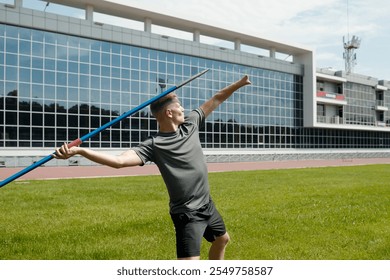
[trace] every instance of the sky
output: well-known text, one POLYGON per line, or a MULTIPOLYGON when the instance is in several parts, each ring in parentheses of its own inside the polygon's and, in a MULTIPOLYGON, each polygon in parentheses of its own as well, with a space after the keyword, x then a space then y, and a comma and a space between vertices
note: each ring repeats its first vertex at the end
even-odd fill
MULTIPOLYGON (((337 70, 346 70, 343 58, 343 37, 347 40, 356 35, 361 41, 360 47, 355 51, 357 59, 353 72, 383 80, 390 80, 390 49, 390 1, 386 0, 281 0, 151 0, 109 0, 160 13, 246 34, 279 42, 286 43, 311 49, 315 51, 316 68, 331 68, 337 70)), ((44 9, 46 3, 38 0, 24 0, 24 6, 44 9)), ((46 12, 56 12, 56 5, 52 4, 46 7, 46 12)), ((227 42, 210 41, 206 43, 222 45, 227 42)), ((104 17, 95 16, 95 20, 104 21, 104 17)), ((153 27, 152 32, 159 33, 158 27, 153 27)), ((72 10, 68 13, 78 13, 72 10)))

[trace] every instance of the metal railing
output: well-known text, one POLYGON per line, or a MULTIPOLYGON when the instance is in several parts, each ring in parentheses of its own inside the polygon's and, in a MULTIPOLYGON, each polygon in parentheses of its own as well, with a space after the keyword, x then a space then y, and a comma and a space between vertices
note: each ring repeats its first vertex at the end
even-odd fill
MULTIPOLYGON (((265 162, 284 161, 315 160, 326 160, 339 159, 344 161, 349 160, 365 158, 390 158, 390 149, 367 149, 363 150, 349 149, 333 149, 289 149, 285 150, 279 149, 270 150, 236 151, 218 151, 208 150, 204 152, 207 163, 251 162, 265 162)), ((1 167, 5 168, 24 167, 29 165, 40 158, 39 157, 31 156, 13 156, 1 157, 0 163, 2 163, 1 167)), ((67 160, 59 160, 51 161, 43 166, 51 167, 68 166, 72 166, 76 165, 83 166, 96 166, 97 164, 76 155, 74 158, 67 160)))
POLYGON ((344 118, 343 118, 336 116, 328 117, 330 116, 317 116, 317 122, 321 123, 334 124, 344 124, 344 118))
POLYGON ((260 162, 287 161, 294 160, 292 161, 307 160, 335 160, 339 159, 343 161, 365 158, 390 158, 390 150, 372 151, 361 151, 353 150, 347 151, 343 150, 342 152, 336 149, 332 150, 314 150, 307 150, 291 152, 286 151, 286 152, 275 151, 274 153, 270 152, 246 154, 206 154, 206 161, 210 163, 237 162, 260 162))

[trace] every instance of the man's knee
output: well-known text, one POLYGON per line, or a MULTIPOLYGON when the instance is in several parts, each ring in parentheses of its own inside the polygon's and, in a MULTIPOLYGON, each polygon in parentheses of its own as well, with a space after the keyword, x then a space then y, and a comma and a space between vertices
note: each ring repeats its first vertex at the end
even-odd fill
POLYGON ((225 234, 219 237, 217 237, 215 241, 221 246, 224 246, 225 247, 228 243, 230 241, 230 237, 228 233, 226 232, 225 234))

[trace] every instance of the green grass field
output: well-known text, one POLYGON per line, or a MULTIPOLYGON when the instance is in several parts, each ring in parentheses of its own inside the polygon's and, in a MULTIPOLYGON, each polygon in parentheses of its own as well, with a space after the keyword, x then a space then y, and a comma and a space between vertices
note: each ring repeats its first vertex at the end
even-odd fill
MULTIPOLYGON (((390 174, 388 165, 370 165, 363 166, 213 173, 209 174, 213 198, 225 220, 232 240, 227 249, 226 259, 301 260, 359 260, 390 260, 390 174)), ((160 175, 144 177, 123 177, 117 178, 27 181, 14 182, 0 189, 0 259, 41 259, 82 260, 89 259, 120 260, 175 259, 174 229, 168 213, 168 196, 160 175)), ((202 258, 207 258, 209 244, 204 240, 202 247, 202 258)))

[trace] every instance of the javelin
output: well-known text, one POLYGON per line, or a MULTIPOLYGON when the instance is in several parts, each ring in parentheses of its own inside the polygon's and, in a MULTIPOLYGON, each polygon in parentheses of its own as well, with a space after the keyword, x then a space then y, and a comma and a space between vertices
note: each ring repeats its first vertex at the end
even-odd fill
MULTIPOLYGON (((111 121, 83 136, 75 140, 68 144, 68 148, 75 146, 77 146, 84 142, 88 139, 94 136, 117 123, 137 112, 149 105, 168 94, 180 88, 186 84, 206 73, 210 69, 207 69, 191 77, 179 85, 172 87, 163 92, 147 101, 132 109, 111 121)), ((49 161, 54 158, 54 153, 45 157, 22 170, 14 174, 0 182, 0 188, 18 178, 49 161)))

